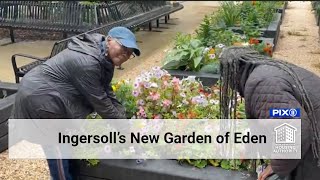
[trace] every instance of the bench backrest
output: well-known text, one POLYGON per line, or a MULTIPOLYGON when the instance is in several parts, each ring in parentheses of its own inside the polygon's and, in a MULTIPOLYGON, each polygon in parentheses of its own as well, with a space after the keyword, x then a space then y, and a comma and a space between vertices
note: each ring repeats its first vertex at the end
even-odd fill
POLYGON ((81 4, 77 2, 63 2, 41 1, 0 1, 0 25, 4 23, 7 27, 9 23, 15 26, 23 25, 30 26, 32 25, 40 27, 38 28, 49 26, 60 27, 63 29, 84 29, 83 32, 100 26, 106 24, 116 21, 120 20, 122 18, 118 11, 116 11, 118 6, 124 5, 129 3, 124 1, 114 2, 101 3, 97 4, 81 4))
MULTIPOLYGON (((100 4, 97 9, 99 9, 99 7, 107 7, 108 11, 103 11, 101 10, 105 8, 100 8, 99 12, 100 14, 99 18, 100 17, 99 21, 103 24, 104 24, 104 19, 107 18, 111 18, 114 22, 104 25, 101 26, 88 31, 81 34, 75 35, 78 36, 82 36, 86 33, 98 33, 106 35, 107 32, 112 28, 116 26, 122 26, 127 22, 126 19, 128 18, 132 18, 132 16, 140 15, 149 11, 153 10, 157 8, 160 8, 166 5, 166 1, 154 1, 156 2, 150 1, 111 1, 108 3, 100 4), (111 17, 107 15, 108 12, 112 14, 111 17)), ((72 37, 66 39, 64 39, 55 43, 49 57, 51 58, 62 51, 67 48, 67 46, 70 41, 72 37)))

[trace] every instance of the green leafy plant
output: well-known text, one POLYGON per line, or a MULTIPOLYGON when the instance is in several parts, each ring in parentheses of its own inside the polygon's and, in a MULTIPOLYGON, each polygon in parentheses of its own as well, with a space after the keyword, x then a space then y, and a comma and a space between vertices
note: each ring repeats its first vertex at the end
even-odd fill
POLYGON ((175 37, 174 40, 174 47, 176 47, 178 49, 182 47, 183 45, 187 44, 191 41, 192 37, 191 34, 184 34, 180 32, 178 32, 175 37))
POLYGON ((180 37, 179 40, 184 39, 183 40, 176 42, 176 47, 168 53, 163 63, 163 68, 166 69, 178 69, 183 70, 198 71, 203 63, 204 58, 203 56, 203 52, 205 47, 202 45, 201 41, 195 38, 186 39, 180 37))
POLYGON ((236 26, 238 24, 239 20, 240 10, 239 5, 236 4, 232 1, 224 1, 226 2, 222 2, 219 10, 218 11, 219 16, 218 17, 224 22, 227 27, 234 26, 236 26))
POLYGON ((118 99, 126 109, 126 116, 128 117, 132 117, 137 110, 136 103, 134 96, 132 95, 133 87, 130 85, 129 85, 127 81, 126 81, 123 80, 116 83, 114 82, 112 82, 112 87, 118 99))
POLYGON ((209 42, 210 38, 207 38, 211 36, 212 30, 212 17, 215 15, 213 14, 209 15, 205 15, 205 16, 198 29, 195 30, 196 34, 196 37, 201 41, 204 46, 208 46, 208 40, 209 42))

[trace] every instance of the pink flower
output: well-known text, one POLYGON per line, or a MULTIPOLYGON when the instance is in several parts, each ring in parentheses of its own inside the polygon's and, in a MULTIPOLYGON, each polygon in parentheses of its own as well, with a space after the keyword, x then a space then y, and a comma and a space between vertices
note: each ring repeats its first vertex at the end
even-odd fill
POLYGON ((160 98, 160 94, 156 92, 150 92, 150 95, 151 99, 155 101, 159 99, 160 98))
POLYGON ((178 78, 174 77, 173 76, 172 83, 175 84, 179 84, 180 80, 178 78))
POLYGON ((166 88, 168 86, 168 82, 167 81, 163 81, 163 84, 166 88))
POLYGON ((172 103, 172 101, 166 99, 164 100, 163 101, 163 105, 166 107, 170 106, 172 103))
POLYGON ((139 112, 138 113, 140 117, 145 118, 146 116, 145 110, 144 110, 142 106, 139 106, 139 112))
POLYGON ((139 113, 145 113, 145 112, 142 106, 139 106, 139 113))

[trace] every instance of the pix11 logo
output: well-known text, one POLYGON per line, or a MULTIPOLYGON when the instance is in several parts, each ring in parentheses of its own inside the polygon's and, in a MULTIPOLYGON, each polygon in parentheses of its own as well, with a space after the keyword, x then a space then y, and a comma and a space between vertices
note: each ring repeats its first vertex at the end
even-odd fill
POLYGON ((282 108, 273 108, 269 110, 270 114, 270 117, 283 118, 299 118, 300 116, 300 109, 298 108, 294 109, 282 108))

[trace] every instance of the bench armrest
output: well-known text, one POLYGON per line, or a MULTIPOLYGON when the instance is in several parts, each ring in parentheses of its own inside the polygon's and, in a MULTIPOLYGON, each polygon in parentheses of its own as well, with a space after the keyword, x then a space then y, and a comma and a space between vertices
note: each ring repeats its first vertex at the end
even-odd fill
POLYGON ((31 55, 25 54, 14 54, 13 56, 12 54, 11 60, 15 76, 16 76, 16 83, 20 82, 19 81, 18 78, 18 74, 21 68, 22 69, 28 69, 33 68, 30 66, 35 66, 47 60, 48 58, 49 57, 44 58, 36 57, 31 55), (33 60, 37 60, 33 62, 22 66, 21 67, 17 67, 16 58, 17 57, 22 57, 27 58, 33 60))
POLYGON ((11 59, 12 59, 12 61, 16 59, 16 56, 24 57, 27 58, 40 61, 44 61, 48 58, 42 58, 30 55, 26 54, 22 54, 21 53, 17 54, 14 54, 11 59))

